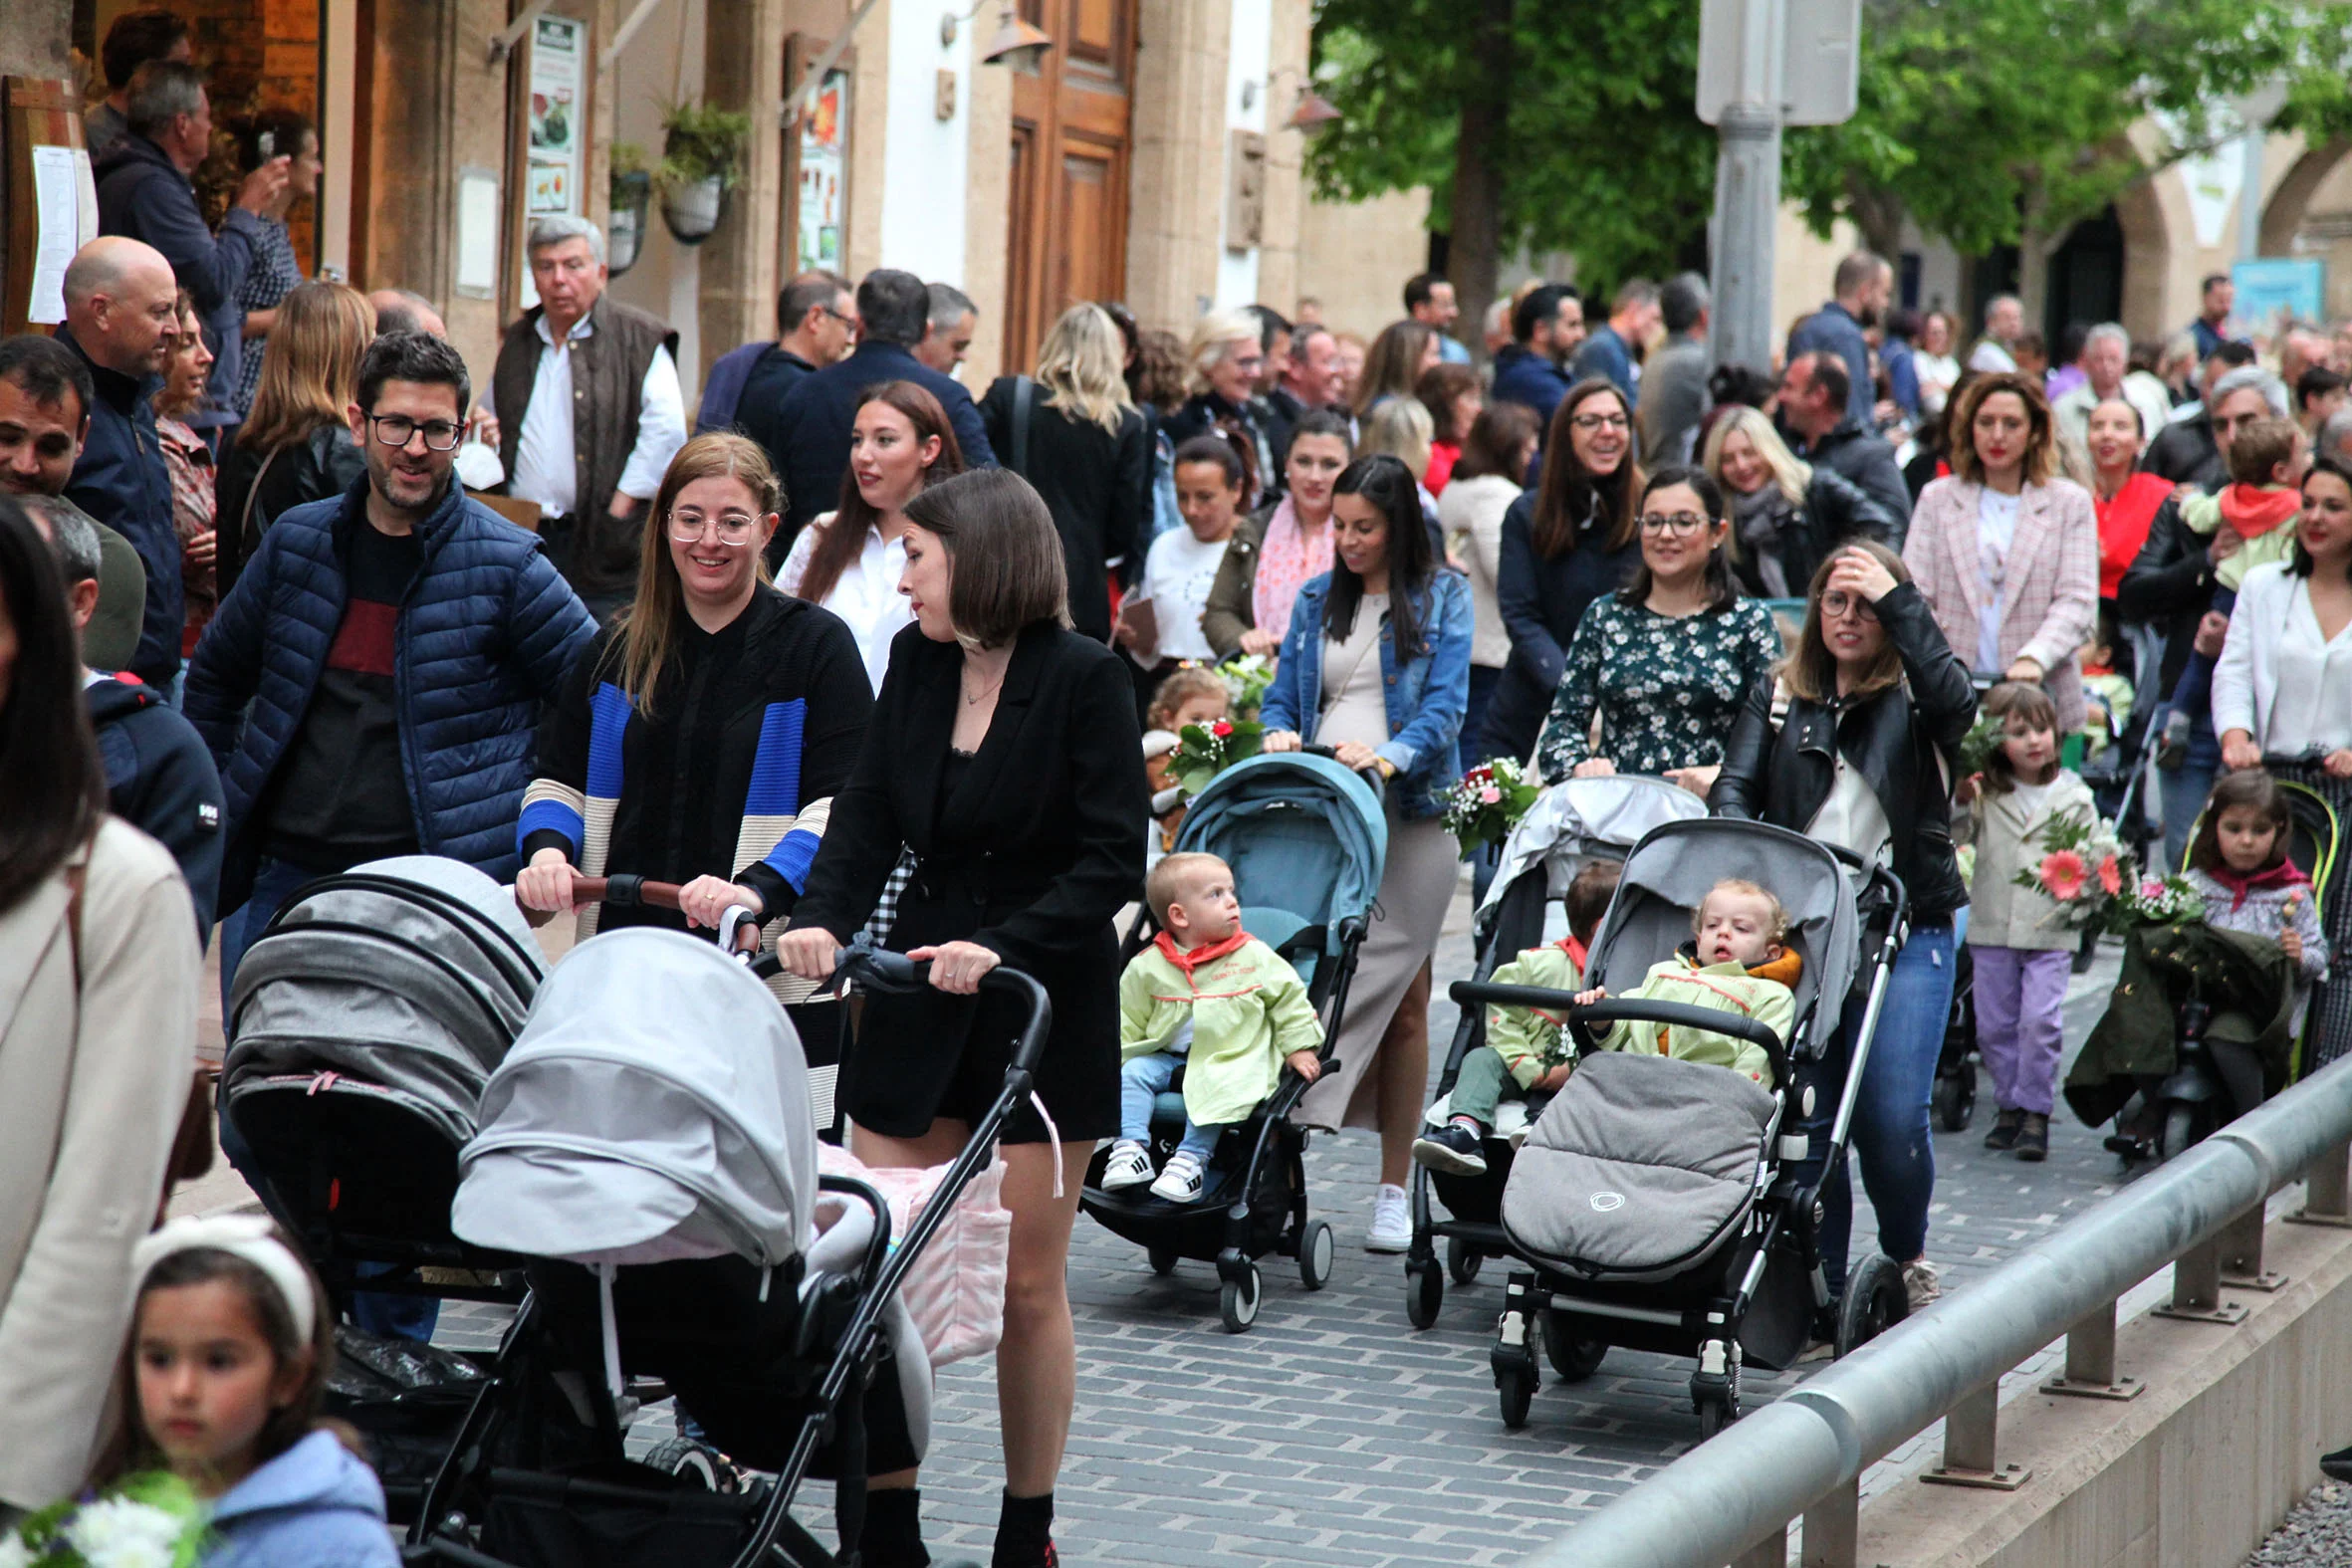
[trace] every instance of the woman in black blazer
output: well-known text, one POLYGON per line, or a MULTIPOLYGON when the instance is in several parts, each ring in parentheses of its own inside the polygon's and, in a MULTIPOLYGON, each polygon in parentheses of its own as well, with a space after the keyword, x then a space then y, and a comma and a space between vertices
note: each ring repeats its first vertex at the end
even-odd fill
POLYGON ((1108 585, 1114 561, 1129 584, 1137 578, 1150 539, 1152 447, 1143 416, 1132 406, 1122 372, 1123 341, 1114 321, 1098 306, 1080 302, 1058 319, 1040 346, 1035 377, 1002 376, 990 386, 978 405, 998 462, 1030 480, 1046 504, 1061 542, 1066 570, 1069 618, 1077 631, 1107 644, 1111 631, 1108 585))
MULTIPOLYGON (((1022 1015, 1000 993, 974 1000, 982 977, 1001 962, 1033 974, 1052 995, 1055 1019, 1036 1080, 1052 1128, 1028 1105, 1006 1123, 1004 1203, 1014 1213, 1003 1340, 998 1357, 1007 1484, 995 1563, 1045 1566, 1051 1559, 1052 1493, 1067 1435, 1074 1387, 1074 1343, 1063 1276, 1079 1187, 1095 1142, 1118 1131, 1117 912, 1140 894, 1148 798, 1131 681, 1111 650, 1068 629, 1061 548, 1044 503, 1023 479, 997 468, 944 480, 908 503, 904 580, 917 622, 899 634, 856 768, 841 790, 779 955, 796 976, 825 978, 837 948, 866 923, 905 844, 916 865, 897 905, 889 946, 931 963, 930 990, 911 997, 870 995, 838 1085, 858 1158, 875 1167, 931 1167, 952 1159, 1000 1089, 1022 1015)), ((863 1548, 874 1568, 922 1562, 912 1470, 877 1478, 863 1548)))

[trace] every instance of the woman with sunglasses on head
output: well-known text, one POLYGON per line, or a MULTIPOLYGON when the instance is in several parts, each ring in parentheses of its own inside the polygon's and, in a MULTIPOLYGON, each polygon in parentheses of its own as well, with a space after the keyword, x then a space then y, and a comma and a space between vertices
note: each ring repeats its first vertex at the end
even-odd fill
MULTIPOLYGON (((1934 1166, 1928 1106, 1951 1002, 1956 916, 1968 903, 1949 828, 1957 753, 1978 712, 1973 683, 1899 555, 1877 542, 1852 542, 1823 561, 1810 578, 1806 616, 1794 651, 1747 692, 1710 802, 1718 815, 1767 821, 1889 866, 1910 894, 1910 938, 1895 963, 1851 1130, 1885 1254, 1900 1265, 1914 1306, 1937 1295, 1936 1271, 1924 1256, 1934 1166)), ((1858 1027, 1860 1008, 1849 1008, 1817 1077, 1810 1160, 1819 1168, 1858 1027)), ((1851 1222, 1850 1189, 1842 1167, 1823 1185, 1822 1256, 1832 1300, 1843 1292, 1851 1222)))
POLYGON ((673 458, 646 518, 634 607, 599 630, 538 736, 538 775, 526 792, 517 832, 525 865, 517 881, 517 898, 531 910, 581 912, 581 935, 628 923, 708 931, 733 904, 780 928, 804 886, 836 789, 846 779, 864 735, 873 697, 857 642, 839 617, 768 584, 763 554, 779 523, 780 489, 763 448, 744 436, 717 434, 694 438, 673 458), (623 872, 684 886, 679 911, 578 904, 576 879, 623 872), (617 759, 616 779, 590 760, 617 759))
POLYGON ((1780 656, 1781 642, 1770 614, 1760 601, 1740 598, 1732 562, 1731 526, 1720 487, 1701 469, 1676 466, 1649 477, 1636 519, 1641 563, 1623 590, 1593 600, 1576 628, 1535 757, 1545 782, 1627 773, 1663 776, 1702 795, 1713 785, 1739 704, 1780 656), (1591 740, 1596 713, 1600 724, 1598 745, 1591 740))

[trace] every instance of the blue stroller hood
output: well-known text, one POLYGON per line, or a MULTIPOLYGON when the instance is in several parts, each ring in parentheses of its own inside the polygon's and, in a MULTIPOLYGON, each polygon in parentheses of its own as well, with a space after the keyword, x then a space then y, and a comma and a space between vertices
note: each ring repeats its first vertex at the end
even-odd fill
POLYGON ((1349 915, 1368 919, 1382 879, 1387 835, 1382 799, 1366 781, 1335 761, 1297 752, 1251 757, 1218 774, 1189 805, 1175 845, 1176 851, 1217 854, 1233 869, 1239 898, 1245 907, 1281 909, 1326 931, 1326 951, 1336 957, 1342 947, 1338 924, 1349 915))

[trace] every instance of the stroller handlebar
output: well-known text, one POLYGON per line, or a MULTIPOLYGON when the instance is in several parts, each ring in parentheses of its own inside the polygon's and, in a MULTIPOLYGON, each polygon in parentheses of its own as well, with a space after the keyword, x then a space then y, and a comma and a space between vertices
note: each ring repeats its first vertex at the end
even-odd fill
MULTIPOLYGON (((678 911, 681 886, 624 874, 595 877, 576 877, 572 886, 577 903, 606 903, 624 907, 644 907, 678 911)), ((759 919, 746 907, 738 905, 743 915, 732 934, 734 951, 745 954, 757 953, 761 940, 759 919)))
POLYGON ((1641 1000, 1606 1000, 1586 1006, 1576 1006, 1574 993, 1543 988, 1457 981, 1448 994, 1459 1005, 1497 1005, 1547 1008, 1565 1010, 1570 1028, 1620 1021, 1640 1021, 1682 1026, 1735 1037, 1755 1045, 1765 1052, 1779 1084, 1786 1085, 1794 1079, 1788 1047, 1770 1027, 1754 1018, 1692 1005, 1641 1000))
MULTIPOLYGON (((930 961, 914 961, 901 954, 873 947, 870 936, 862 932, 850 945, 836 950, 834 980, 852 979, 872 991, 908 995, 924 987, 930 961)), ((1029 1015, 1012 1055, 1011 1066, 1033 1076, 1051 1029, 1052 1004, 1044 986, 1028 973, 999 964, 980 980, 981 989, 1011 993, 1028 1006, 1029 1015)))

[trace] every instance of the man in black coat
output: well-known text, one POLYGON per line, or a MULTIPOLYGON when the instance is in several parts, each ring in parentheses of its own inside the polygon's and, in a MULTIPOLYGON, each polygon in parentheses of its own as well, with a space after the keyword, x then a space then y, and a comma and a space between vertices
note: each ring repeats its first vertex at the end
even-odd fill
POLYGON ((2205 400, 2192 415, 2170 423, 2153 434, 2141 458, 2141 469, 2177 484, 2191 484, 2205 491, 2217 491, 2229 482, 2223 448, 2215 428, 2214 413, 2224 382, 2254 365, 2255 355, 2250 343, 2225 342, 2204 364, 2205 400))
POLYGON ((1896 522, 1895 533, 1885 543, 1900 552, 1913 506, 1891 446, 1882 438, 1869 432, 1847 414, 1851 385, 1844 362, 1833 351, 1817 350, 1800 354, 1786 367, 1780 389, 1780 408, 1783 420, 1803 441, 1800 454, 1808 463, 1832 469, 1879 503, 1896 522))
POLYGON ((836 506, 859 394, 869 385, 888 380, 912 380, 938 398, 953 427, 967 467, 995 467, 997 462, 973 399, 961 383, 920 363, 912 351, 929 325, 929 297, 924 283, 912 274, 892 269, 874 269, 857 289, 858 345, 848 358, 801 378, 778 407, 771 437, 763 440, 786 483, 787 516, 772 545, 773 559, 781 560, 799 530, 813 518, 836 506))
MULTIPOLYGON (((104 763, 112 811, 161 842, 178 862, 192 895, 200 945, 208 939, 213 924, 224 844, 222 784, 210 754, 191 724, 135 676, 111 677, 84 670, 85 694, 104 763)), ((101 551, 96 529, 74 504, 55 497, 28 496, 27 510, 59 560, 77 630, 87 629, 98 603, 101 551)))

